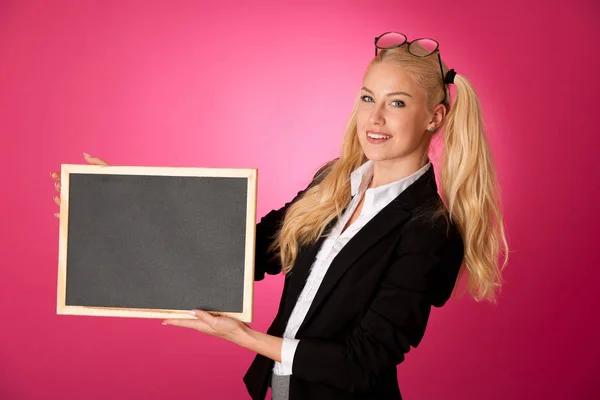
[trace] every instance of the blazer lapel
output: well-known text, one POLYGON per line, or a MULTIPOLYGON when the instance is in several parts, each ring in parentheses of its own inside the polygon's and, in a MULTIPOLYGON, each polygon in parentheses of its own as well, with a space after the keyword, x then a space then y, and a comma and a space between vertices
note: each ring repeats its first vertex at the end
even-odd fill
POLYGON ((326 237, 323 235, 313 244, 307 246, 299 251, 293 268, 286 278, 287 288, 287 295, 284 303, 282 320, 287 324, 287 322, 292 312, 300 293, 303 289, 309 275, 311 267, 322 244, 326 237))
MULTIPOLYGON (((333 260, 327 271, 304 320, 300 326, 299 331, 305 326, 345 272, 370 248, 395 228, 405 223, 408 218, 412 215, 410 211, 431 196, 437 196, 437 189, 432 165, 426 173, 401 193, 389 204, 373 217, 342 249, 333 260)), ((294 285, 289 288, 296 299, 303 288, 311 266, 322 243, 323 237, 306 252, 299 261, 300 272, 294 281, 294 285)), ((286 322, 295 304, 295 301, 288 305, 290 309, 286 316, 286 322)))

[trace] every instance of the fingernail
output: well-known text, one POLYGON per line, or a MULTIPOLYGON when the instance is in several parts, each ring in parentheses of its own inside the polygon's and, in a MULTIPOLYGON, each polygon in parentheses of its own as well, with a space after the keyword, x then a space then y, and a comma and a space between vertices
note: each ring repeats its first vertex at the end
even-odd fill
POLYGON ((90 157, 90 155, 84 152, 83 154, 86 156, 90 157))
POLYGON ((195 316, 197 314, 193 311, 189 311, 188 313, 191 315, 195 316))
POLYGON ((163 322, 160 324, 165 325, 169 325, 167 323, 163 322))

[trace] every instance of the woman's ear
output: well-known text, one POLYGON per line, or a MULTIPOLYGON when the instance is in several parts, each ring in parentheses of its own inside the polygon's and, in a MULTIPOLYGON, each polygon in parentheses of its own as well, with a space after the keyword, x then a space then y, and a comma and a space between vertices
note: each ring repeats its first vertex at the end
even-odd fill
POLYGON ((438 104, 434 109, 431 117, 428 124, 434 126, 436 130, 441 126, 443 122, 446 115, 446 107, 442 104, 438 104))

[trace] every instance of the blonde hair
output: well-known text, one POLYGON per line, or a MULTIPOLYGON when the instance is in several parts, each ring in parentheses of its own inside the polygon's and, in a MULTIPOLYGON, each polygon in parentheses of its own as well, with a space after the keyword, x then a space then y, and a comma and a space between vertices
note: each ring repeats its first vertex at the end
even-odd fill
MULTIPOLYGON (((449 91, 444 104, 449 111, 444 119, 444 150, 441 163, 440 180, 442 204, 432 217, 443 215, 455 222, 464 243, 464 257, 457 282, 464 273, 468 271, 467 289, 475 300, 496 301, 496 289, 501 288, 501 271, 508 263, 508 248, 500 206, 499 190, 494 166, 486 138, 480 105, 473 87, 465 77, 457 74, 454 78, 455 100, 451 107, 449 91), (505 256, 500 263, 500 253, 505 256)), ((331 162, 320 170, 310 188, 287 209, 282 225, 269 248, 279 258, 285 275, 291 271, 301 246, 317 242, 331 222, 340 216, 351 198, 350 173, 367 161, 358 140, 356 115, 359 100, 358 95, 345 130, 339 158, 331 162)), ((381 51, 369 64, 367 69, 377 63, 392 62, 404 69, 427 93, 428 107, 430 111, 444 99, 444 88, 437 56, 415 57, 403 46, 381 51)), ((443 64, 444 76, 449 69, 443 64)))

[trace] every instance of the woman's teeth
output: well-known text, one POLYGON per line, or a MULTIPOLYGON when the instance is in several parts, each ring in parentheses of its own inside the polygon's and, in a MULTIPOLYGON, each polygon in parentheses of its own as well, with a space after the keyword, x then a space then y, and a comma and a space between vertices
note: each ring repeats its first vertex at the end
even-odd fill
POLYGON ((390 136, 377 134, 371 133, 367 133, 368 137, 375 139, 388 139, 392 137, 390 136))

